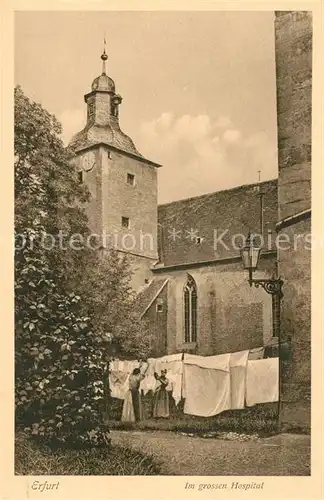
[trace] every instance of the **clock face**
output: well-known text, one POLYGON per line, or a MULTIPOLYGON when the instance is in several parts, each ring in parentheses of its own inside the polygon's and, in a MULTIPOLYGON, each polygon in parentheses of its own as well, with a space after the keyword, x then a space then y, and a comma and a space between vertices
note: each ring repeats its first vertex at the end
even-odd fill
POLYGON ((92 170, 95 164, 95 156, 93 152, 88 152, 82 159, 82 167, 84 171, 88 172, 92 170))

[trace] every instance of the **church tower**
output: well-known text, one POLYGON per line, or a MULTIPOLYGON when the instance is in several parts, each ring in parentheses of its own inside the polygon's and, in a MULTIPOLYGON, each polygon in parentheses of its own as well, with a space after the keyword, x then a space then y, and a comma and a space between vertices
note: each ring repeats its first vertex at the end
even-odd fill
POLYGON ((70 144, 76 154, 75 161, 80 181, 86 183, 92 195, 87 207, 87 213, 92 233, 103 237, 103 247, 113 247, 129 256, 134 274, 132 285, 136 292, 150 277, 150 269, 158 259, 157 244, 157 169, 160 165, 145 158, 139 153, 130 137, 123 133, 119 124, 119 108, 123 99, 116 91, 114 81, 106 74, 106 62, 108 57, 104 48, 102 58, 102 74, 92 81, 91 91, 83 97, 87 106, 87 121, 84 129, 73 137, 70 144))

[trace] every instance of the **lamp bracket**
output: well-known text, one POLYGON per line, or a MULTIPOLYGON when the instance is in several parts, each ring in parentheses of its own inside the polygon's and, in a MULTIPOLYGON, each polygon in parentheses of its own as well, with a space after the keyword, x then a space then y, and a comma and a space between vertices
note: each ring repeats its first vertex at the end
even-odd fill
POLYGON ((257 288, 261 287, 269 294, 273 295, 277 295, 277 293, 281 297, 283 296, 282 292, 283 280, 279 279, 250 279, 250 286, 252 286, 252 284, 257 288))

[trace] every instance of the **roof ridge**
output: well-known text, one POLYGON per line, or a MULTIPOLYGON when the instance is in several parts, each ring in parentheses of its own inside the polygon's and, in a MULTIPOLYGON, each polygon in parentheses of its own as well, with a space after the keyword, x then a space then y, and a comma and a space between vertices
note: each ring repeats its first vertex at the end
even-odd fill
POLYGON ((195 200, 197 199, 211 196, 217 193, 223 193, 231 191, 235 191, 244 188, 259 186, 267 184, 273 184, 278 182, 278 178, 274 178, 264 181, 255 183, 245 184, 217 191, 215 191, 196 196, 189 197, 171 201, 166 203, 158 204, 158 208, 177 203, 179 203, 191 200, 195 200))

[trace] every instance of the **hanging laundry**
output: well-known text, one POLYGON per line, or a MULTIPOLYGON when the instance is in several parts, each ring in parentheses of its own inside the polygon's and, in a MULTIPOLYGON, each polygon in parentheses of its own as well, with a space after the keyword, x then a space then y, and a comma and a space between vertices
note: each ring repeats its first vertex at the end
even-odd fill
POLYGON ((120 360, 118 360, 118 365, 117 370, 123 373, 129 373, 128 365, 128 361, 120 360))
POLYGON ((181 400, 182 394, 182 390, 183 368, 183 361, 174 361, 169 363, 168 362, 169 369, 167 369, 167 378, 169 382, 167 389, 172 391, 172 396, 175 402, 176 406, 178 405, 181 400))
POLYGON ((185 400, 184 413, 199 416, 209 417, 230 409, 231 404, 230 387, 230 354, 204 357, 191 355, 188 354, 184 356, 184 380, 185 400))
MULTIPOLYGON (((128 388, 128 381, 130 375, 134 369, 140 367, 139 361, 135 360, 124 360, 114 359, 110 361, 109 368, 109 381, 110 393, 111 397, 120 399, 124 399, 128 388)), ((140 370, 145 372, 147 363, 143 363, 140 370)))
MULTIPOLYGON (((228 354, 212 356, 205 357, 201 356, 188 354, 184 354, 184 358, 183 363, 197 365, 201 367, 210 368, 215 368, 226 371, 229 371, 229 363, 230 355, 228 354)), ((185 399, 186 397, 186 380, 184 376, 182 378, 182 398, 185 399)))
POLYGON ((230 373, 226 371, 203 368, 193 365, 184 365, 184 372, 186 395, 184 413, 198 416, 209 417, 220 413, 226 410, 230 409, 231 404, 230 391, 230 373))
POLYGON ((229 368, 230 354, 225 354, 210 356, 201 356, 188 354, 184 354, 184 364, 191 364, 205 368, 215 369, 229 372, 229 368))
POLYGON ((148 365, 149 366, 147 362, 141 362, 141 364, 139 366, 141 373, 142 373, 146 374, 148 369, 148 365))
POLYGON ((278 401, 279 391, 279 358, 266 358, 268 359, 256 360, 249 360, 247 364, 246 385, 246 406, 252 406, 261 403, 274 402, 278 401))
POLYGON ((257 347, 259 348, 254 348, 249 351, 248 360, 256 360, 263 359, 264 355, 264 347, 257 347))
POLYGON ((145 378, 141 381, 140 388, 140 390, 142 390, 145 396, 149 391, 155 391, 157 388, 159 383, 154 376, 155 368, 155 359, 150 357, 147 361, 148 365, 148 367, 145 378))
POLYGON ((109 370, 111 371, 115 371, 113 372, 119 371, 119 361, 118 359, 114 359, 110 361, 109 366, 109 370))
POLYGON ((248 350, 229 354, 230 356, 230 364, 231 398, 231 409, 243 409, 245 405, 246 374, 246 370, 249 352, 248 350))
POLYGON ((159 358, 159 361, 163 363, 168 363, 176 361, 181 361, 182 359, 182 353, 178 353, 176 354, 168 355, 162 356, 164 357, 159 358))
POLYGON ((139 367, 139 361, 135 360, 115 360, 115 361, 117 365, 117 371, 119 371, 123 373, 131 373, 134 369, 139 367))
POLYGON ((110 394, 112 398, 123 399, 125 398, 126 393, 128 389, 128 384, 129 374, 117 371, 111 371, 109 375, 109 382, 110 394))

